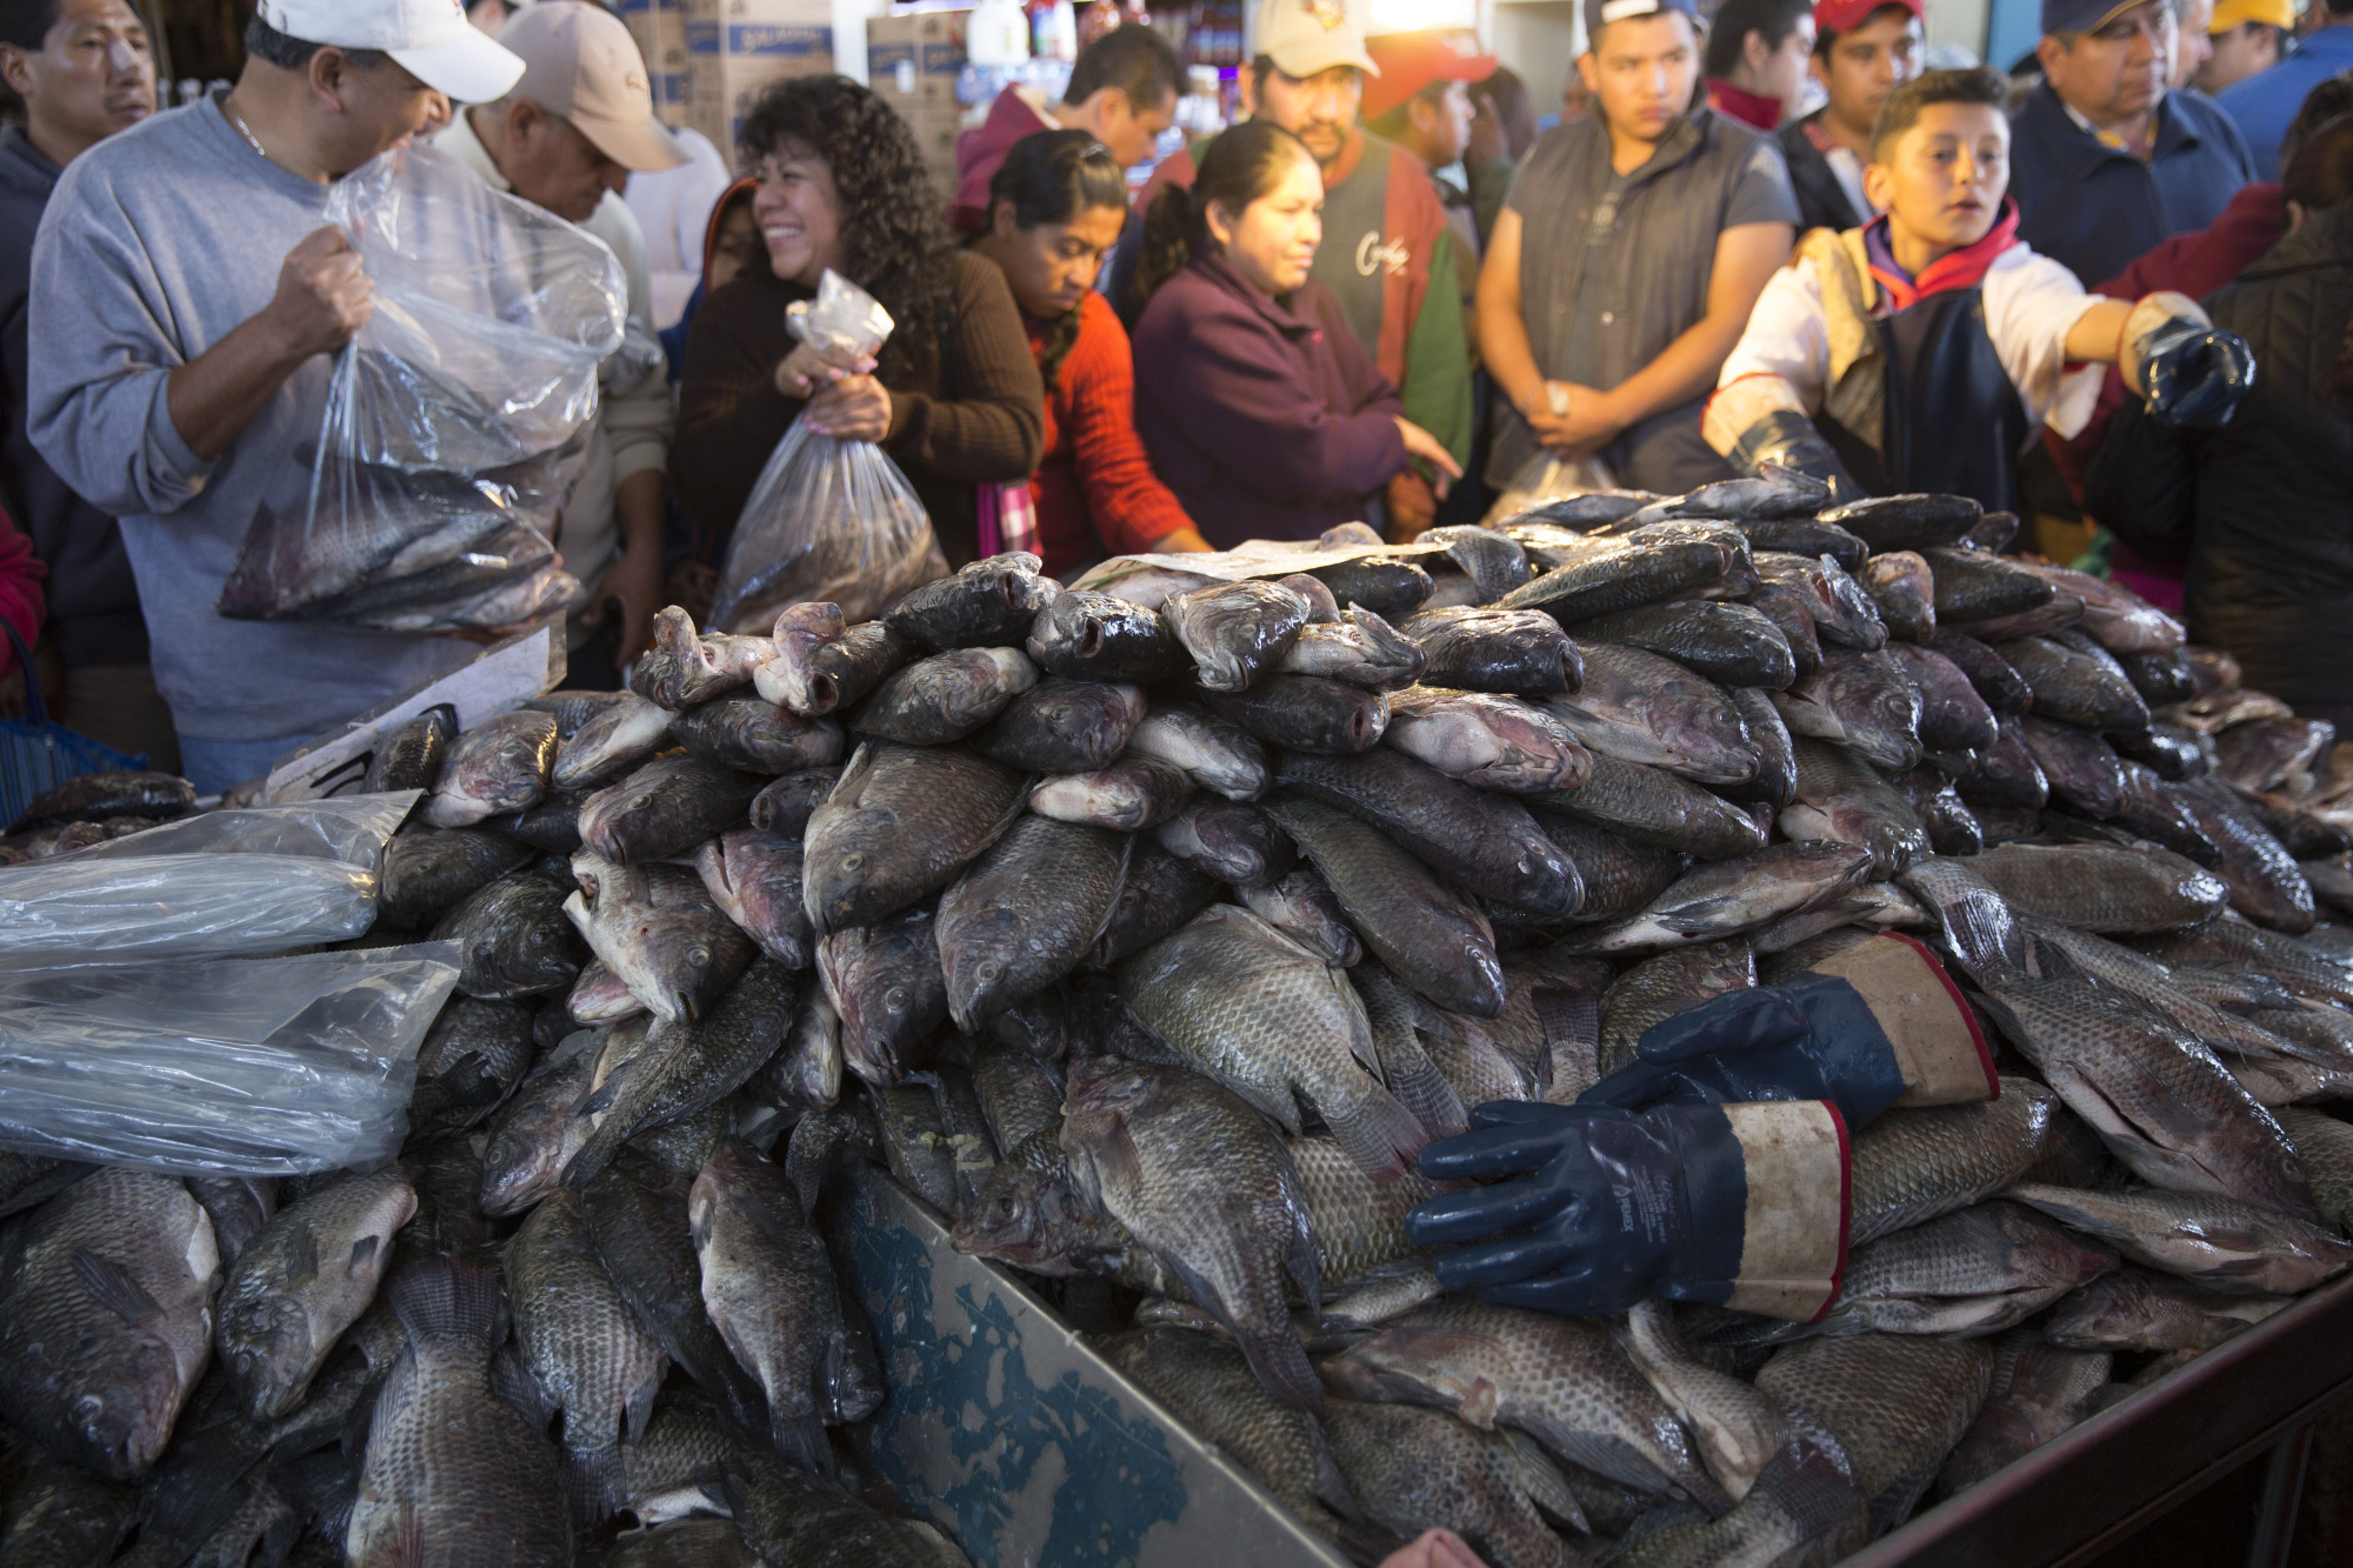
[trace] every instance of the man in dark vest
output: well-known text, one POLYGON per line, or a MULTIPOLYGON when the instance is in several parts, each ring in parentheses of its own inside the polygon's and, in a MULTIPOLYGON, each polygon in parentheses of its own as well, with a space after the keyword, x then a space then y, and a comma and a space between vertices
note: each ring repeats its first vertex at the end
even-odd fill
POLYGON ((1488 245, 1476 299, 1480 349, 1499 394, 1487 481, 1504 491, 1540 452, 1569 461, 1598 459, 1618 483, 1675 494, 1731 474, 1699 435, 1703 403, 1767 282, 1787 259, 1799 215, 1780 153, 1769 137, 1692 103, 1700 67, 1693 0, 1586 0, 1588 50, 1577 62, 1596 111, 1546 133, 1523 162, 1488 245))
POLYGON ((1801 230, 1857 228, 1873 215, 1862 188, 1862 170, 1869 161, 1871 138, 1880 110, 1894 89, 1920 74, 1925 58, 1924 0, 1819 0, 1813 10, 1819 30, 1810 68, 1829 100, 1823 107, 1782 129, 1778 135, 1800 210, 1801 230))
MULTIPOLYGON (((1271 120, 1302 138, 1320 163, 1324 180, 1324 236, 1311 274, 1332 292, 1366 353, 1399 391, 1405 418, 1433 434, 1461 463, 1469 457, 1472 433, 1471 355, 1451 230, 1428 171, 1419 160, 1365 131, 1359 123, 1365 75, 1379 73, 1363 37, 1366 0, 1262 0, 1255 34, 1259 54, 1242 72, 1245 106, 1251 118, 1271 120)), ((1409 469, 1388 488, 1389 535, 1409 539, 1431 523, 1438 501, 1426 476, 1409 469)), ((1189 188, 1202 146, 1179 151, 1159 165, 1138 201, 1145 211, 1165 183, 1189 188)))
POLYGON ((1865 179, 1867 196, 1883 214, 1858 229, 1810 232, 1793 267, 1776 275, 1724 370, 1704 426, 1709 443, 1747 474, 1777 463, 1830 481, 1841 497, 1926 491, 1970 495, 1989 509, 2018 510, 2018 459, 2045 425, 2065 436, 2080 429, 2096 404, 2102 365, 2114 363, 2155 416, 2171 424, 2223 424, 2249 385, 2253 363, 2243 340, 2214 330, 2194 300, 2166 291, 2134 301, 2104 299, 2019 237, 2016 206, 2007 198, 2010 128, 2000 110, 2005 84, 1998 72, 1982 68, 1930 72, 1892 94, 1881 116, 1865 179))

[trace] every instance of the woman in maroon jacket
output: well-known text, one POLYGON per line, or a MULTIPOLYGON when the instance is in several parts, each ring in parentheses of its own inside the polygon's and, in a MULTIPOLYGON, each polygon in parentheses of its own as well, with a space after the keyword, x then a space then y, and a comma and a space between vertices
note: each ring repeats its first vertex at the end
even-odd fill
POLYGON ((1192 190, 1165 189, 1147 216, 1136 288, 1147 302, 1134 332, 1137 426, 1158 473, 1211 542, 1227 548, 1250 538, 1312 539, 1338 523, 1366 519, 1368 499, 1417 458, 1456 479, 1461 471, 1440 442, 1402 416, 1396 389, 1369 363, 1328 292, 1307 276, 1321 237, 1322 174, 1312 154, 1299 138, 1268 121, 1250 121, 1220 134, 1202 162, 1192 190))

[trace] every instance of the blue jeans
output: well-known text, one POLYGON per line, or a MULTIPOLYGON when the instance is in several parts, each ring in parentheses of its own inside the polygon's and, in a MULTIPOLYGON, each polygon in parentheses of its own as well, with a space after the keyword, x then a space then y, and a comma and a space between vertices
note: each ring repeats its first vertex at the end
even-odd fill
POLYGON ((203 739, 179 732, 182 772, 200 795, 221 794, 242 783, 267 775, 278 761, 311 738, 306 734, 269 740, 248 741, 203 739))

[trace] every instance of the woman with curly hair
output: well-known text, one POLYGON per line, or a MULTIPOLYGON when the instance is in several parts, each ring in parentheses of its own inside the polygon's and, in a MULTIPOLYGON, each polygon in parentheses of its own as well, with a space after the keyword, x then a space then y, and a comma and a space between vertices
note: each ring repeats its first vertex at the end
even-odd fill
POLYGON ((845 77, 791 79, 767 89, 746 114, 739 138, 744 163, 759 182, 753 204, 764 244, 743 273, 703 302, 687 342, 670 474, 682 504, 721 552, 772 449, 797 416, 822 434, 878 442, 912 481, 952 564, 975 556, 976 486, 1027 482, 1042 451, 1043 388, 1014 299, 997 267, 950 246, 940 220, 941 207, 911 132, 879 97, 845 77), (874 295, 896 323, 876 363, 841 366, 793 340, 786 327, 786 306, 810 299, 828 268, 874 295))
POLYGON ((1134 374, 1126 331, 1093 284, 1107 254, 1117 240, 1127 213, 1125 174, 1109 150, 1085 130, 1060 130, 1032 134, 1012 144, 990 182, 985 226, 969 247, 1003 270, 1020 311, 1047 392, 1044 453, 1031 484, 1039 552, 1048 574, 1067 579, 1106 554, 1209 549, 1182 506, 1154 474, 1134 423, 1134 374))

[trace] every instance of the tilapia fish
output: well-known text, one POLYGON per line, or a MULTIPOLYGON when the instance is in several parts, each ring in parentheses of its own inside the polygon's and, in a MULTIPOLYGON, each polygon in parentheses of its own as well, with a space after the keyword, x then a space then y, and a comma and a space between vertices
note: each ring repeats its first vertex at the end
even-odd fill
POLYGON ((1753 952, 1746 940, 1733 938, 1662 953, 1637 963, 1616 979, 1600 1001, 1599 1069, 1604 1077, 1631 1063, 1641 1034, 1653 1024, 1715 997, 1757 984, 1757 971, 1753 952))
POLYGON ((2040 916, 2081 929, 2111 935, 2158 933, 2200 925, 2220 913, 2228 901, 2228 889, 2210 874, 2179 857, 2159 849, 2082 844, 2055 846, 2003 845, 1971 858, 1971 866, 2018 913, 2040 916))
POLYGON ((1106 968, 1183 926, 1218 896, 1219 881, 1149 841, 1139 838, 1130 851, 1126 874, 1110 919, 1086 959, 1090 968, 1106 968))
POLYGON ((1926 561, 1914 551, 1875 551, 1858 576, 1883 624, 1894 637, 1906 642, 1926 642, 1936 634, 1934 579, 1926 561))
POLYGON ((1352 603, 1333 625, 1309 625, 1278 667, 1284 673, 1320 678, 1370 689, 1384 689, 1411 682, 1421 676, 1428 661, 1418 644, 1389 626, 1380 616, 1352 603))
POLYGON ((506 1247, 504 1261, 518 1350, 543 1403, 562 1413, 562 1437, 572 1476, 575 1519, 590 1524, 617 1510, 622 1501, 622 1436, 642 1437, 651 1415, 653 1399, 668 1369, 667 1356, 617 1291, 593 1246, 579 1194, 561 1189, 532 1210, 506 1247))
POLYGON ((1615 643, 1648 648, 1722 684, 1782 689, 1797 677, 1795 660, 1785 637, 1768 617, 1748 605, 1696 599, 1650 605, 1580 621, 1575 628, 1583 645, 1615 643))
POLYGON ((1586 783, 1591 760, 1572 729, 1558 717, 1516 698, 1482 692, 1452 691, 1428 683, 1391 693, 1385 743, 1447 775, 1481 788, 1512 794, 1575 790, 1586 783))
MULTIPOLYGON (((1937 1477, 1938 1493, 1948 1496, 1970 1486, 2065 1432, 2096 1409, 2095 1397, 2109 1380, 2112 1360, 2108 1354, 2042 1343, 2038 1336, 2023 1331, 1996 1343, 1994 1370, 1988 1400, 1937 1477)), ((2097 1290, 2105 1281, 2084 1288, 2097 1290)))
POLYGON ((1431 687, 1536 697, 1577 689, 1585 676, 1582 657, 1554 618, 1539 611, 1465 608, 1423 611, 1397 628, 1418 644, 1426 660, 1420 681, 1431 687))
POLYGON ((804 717, 820 717, 853 707, 889 675, 915 657, 919 646, 879 620, 844 626, 838 605, 791 605, 779 616, 775 640, 776 658, 754 669, 754 686, 760 696, 804 717), (808 614, 788 627, 786 623, 805 612, 808 614))
POLYGON ((918 1053, 948 1016, 948 1000, 933 908, 920 907, 902 910, 873 926, 835 931, 819 940, 817 955, 819 982, 840 1019, 843 1065, 871 1084, 894 1084, 920 1062, 918 1053))
POLYGON ((1327 1539, 1340 1539, 1343 1521, 1357 1519, 1362 1513, 1314 1416, 1276 1399, 1260 1384, 1238 1349, 1208 1335, 1176 1327, 1140 1328, 1101 1340, 1101 1350, 1115 1367, 1256 1478, 1303 1522, 1327 1539))
MULTIPOLYGON (((431 790, 458 731, 455 707, 446 703, 431 708, 381 738, 371 755, 361 793, 380 793, 415 788, 431 790)), ((153 809, 143 802, 133 815, 149 816, 177 815, 168 811, 153 809)))
POLYGON ((427 927, 491 881, 530 858, 530 849, 502 834, 478 829, 440 829, 418 825, 396 833, 385 845, 381 867, 378 907, 380 926, 390 931, 427 927))
POLYGON ((1808 739, 1794 742, 1796 770, 1792 800, 1778 814, 1781 832, 1792 841, 1822 841, 1856 847, 1867 852, 1873 878, 1897 876, 1932 848, 1926 826, 1905 796, 1863 764, 1850 750, 1808 739))
POLYGON ((1363 947, 1327 883, 1311 868, 1299 868, 1270 885, 1238 889, 1244 907, 1330 963, 1345 968, 1356 965, 1363 958, 1363 947))
POLYGON ((2065 1113, 2051 1091, 2030 1079, 2003 1077, 1997 1100, 1973 1104, 1889 1110, 1853 1140, 1849 1225, 1851 1247, 1857 1247, 1981 1201, 2025 1173, 2042 1149, 2054 1119, 2065 1113))
POLYGON ((1428 1139, 1418 1123, 1371 1073, 1380 1065, 1361 1004, 1342 972, 1243 909, 1216 905, 1173 935, 1124 961, 1119 968, 1120 998, 1144 1026, 1295 1135, 1302 1129, 1295 1096, 1314 1105, 1354 1160, 1375 1175, 1393 1174, 1428 1139))
POLYGON ((633 693, 622 693, 617 700, 584 723, 562 743, 551 770, 550 783, 556 790, 572 791, 599 784, 654 756, 670 743, 673 712, 633 693))
POLYGON ((1977 1337, 2014 1326, 2078 1286, 2115 1267, 2115 1257, 2105 1248, 2084 1244, 2057 1224, 2017 1205, 1995 1201, 1974 1205, 1858 1247, 1848 1258, 1838 1298, 1817 1327, 1827 1334, 1881 1332, 1977 1337))
POLYGON ((1234 802, 1254 800, 1269 787, 1269 769, 1264 748, 1257 739, 1235 724, 1190 703, 1157 704, 1129 733, 1126 754, 1155 757, 1179 768, 1198 787, 1234 802))
POLYGON ((1921 694, 1923 706, 1918 732, 1923 745, 1931 752, 1956 756, 1992 745, 2000 734, 1996 715, 1961 669, 1944 654, 1931 647, 1903 642, 1889 648, 1921 694))
POLYGON ((916 660, 886 676, 849 718, 850 728, 866 736, 917 746, 936 746, 967 737, 997 717, 1015 698, 1035 686, 1039 671, 1017 647, 959 648, 916 660))
POLYGON ((1587 782, 1574 791, 1544 791, 1530 803, 1654 847, 1676 850, 1701 860, 1721 860, 1766 847, 1767 834, 1749 815, 1705 790, 1659 769, 1595 755, 1587 782))
POLYGON ((1005 830, 1023 809, 1023 779, 1009 770, 959 751, 871 743, 860 746, 828 800, 810 817, 805 836, 804 899, 812 925, 818 934, 870 925, 938 891, 1005 830))
POLYGON ((2176 1191, 2229 1197, 2309 1219, 2316 1215, 2299 1156, 2284 1132, 2205 1047, 2163 1012, 2126 994, 2075 980, 2032 981, 2005 978, 1985 999, 1988 1009, 2067 1105, 2098 1131, 2116 1156, 2145 1179, 2176 1191))
POLYGON ((277 1215, 243 1250, 225 1279, 218 1309, 217 1342, 224 1367, 258 1421, 285 1416, 300 1402, 342 1334, 373 1302, 381 1275, 391 1260, 393 1235, 416 1213, 417 1194, 397 1166, 382 1172, 338 1175, 277 1215))
POLYGON ((1027 815, 965 870, 940 900, 936 927, 952 1019, 966 1032, 1077 969, 1113 916, 1125 873, 1130 842, 1103 830, 1027 815))
POLYGON ((1884 1334, 1804 1341, 1781 1351, 1757 1376, 1757 1387, 1784 1404, 1813 1416, 1833 1434, 1853 1461, 1856 1483, 1866 1499, 1873 1534, 1902 1523, 1975 1419, 1989 1391, 1992 1351, 1981 1342, 1884 1334))
POLYGON ((1295 591, 1272 583, 1241 582, 1206 587, 1171 598, 1159 610, 1171 633, 1194 660, 1203 689, 1229 694, 1247 690, 1282 660, 1308 622, 1309 602, 1295 591))
POLYGON ((715 766, 765 775, 775 775, 839 763, 844 748, 840 726, 830 719, 804 719, 755 695, 723 697, 675 716, 671 732, 687 752, 715 766))
POLYGON ((1597 643, 1589 648, 1585 683, 1575 694, 1550 699, 1542 707, 1563 721, 1588 749, 1627 761, 1662 767, 1704 784, 1740 784, 1756 778, 1759 759, 1738 710, 1723 687, 1672 660, 1638 647, 1597 643))
POLYGON ((2060 1300, 2042 1330, 2052 1344, 2081 1351, 2203 1352, 2292 1304, 2293 1296, 2236 1293, 2205 1288, 2168 1274, 2128 1266, 2088 1284, 2060 1300))
POLYGON ((1293 839, 1332 888, 1353 929, 1395 974, 1439 1005, 1481 1017, 1496 1017, 1504 1010, 1504 987, 1491 925, 1476 905, 1440 882, 1423 865, 1367 825, 1327 806, 1300 799, 1283 798, 1270 802, 1266 809, 1293 839))
POLYGON ((2149 709, 2112 657, 2094 644, 2070 646, 2063 632, 2052 637, 2028 637, 1993 645, 1996 653, 2026 680, 2034 696, 2033 712, 2046 719, 2082 726, 2098 731, 2134 733, 2149 727, 2149 709))
POLYGON ((814 942, 802 894, 802 841, 798 836, 747 828, 732 830, 698 847, 693 854, 697 870, 714 903, 769 956, 791 968, 807 969, 814 962, 814 942))
POLYGON ((1321 1134, 1290 1140, 1289 1147, 1307 1206, 1318 1262, 1319 1278, 1332 1288, 1417 1255, 1404 1230, 1404 1215, 1412 1206, 1440 1190, 1414 1170, 1385 1182, 1368 1175, 1334 1138, 1321 1134))
POLYGON ((456 738, 419 816, 427 825, 443 827, 466 826, 537 804, 545 791, 556 748, 556 721, 549 714, 522 710, 495 715, 456 738))
POLYGON ((1694 1435, 1709 1469, 1736 1504, 1748 1494, 1789 1436, 1782 1411, 1750 1384, 1700 1361, 1684 1344, 1669 1303, 1650 1298, 1636 1303, 1627 1313, 1620 1337, 1637 1367, 1694 1435))
POLYGON ((1297 1284, 1312 1312, 1319 1307, 1318 1278, 1306 1207, 1290 1156, 1274 1130, 1244 1101, 1197 1073, 1112 1058, 1092 1058, 1073 1065, 1060 1141, 1079 1189, 1128 1228, 1185 1283, 1188 1292, 1229 1329, 1261 1384, 1277 1398, 1296 1408, 1321 1410, 1322 1394, 1288 1313, 1284 1280, 1297 1284))
POLYGON ((49 1449, 113 1480, 136 1479, 155 1463, 209 1356, 213 1326, 211 1298, 219 1265, 211 1220, 176 1180, 145 1172, 106 1166, 12 1226, 5 1279, 0 1277, 0 1417, 49 1449))
POLYGON ((2296 1145, 2323 1221, 2342 1232, 2348 1230, 2348 1220, 2353 1217, 2353 1126, 2335 1116, 2307 1110, 2279 1108, 2272 1113, 2296 1145))
POLYGON ((750 801, 763 788, 763 779, 687 754, 651 761, 586 799, 580 813, 580 834, 585 844, 597 854, 619 862, 659 860, 691 853, 701 842, 742 821, 750 801))
POLYGON ((501 1217, 522 1212, 555 1187, 564 1168, 594 1130, 585 1106, 594 1089, 593 1076, 602 1042, 598 1032, 585 1030, 565 1041, 525 1077, 491 1124, 483 1159, 480 1204, 485 1215, 501 1217))
POLYGON ((1627 538, 1615 549, 1592 552, 1542 574, 1496 601, 1495 609, 1542 609, 1573 630, 1582 620, 1667 599, 1720 580, 1732 568, 1736 552, 1718 536, 1694 534, 1682 537, 1627 538))
POLYGON ((1156 612, 1107 594, 1072 591, 1057 595, 1032 621, 1024 647, 1034 663, 1053 675, 1103 681, 1155 681, 1172 679, 1191 669, 1191 658, 1156 612))
POLYGON ((1478 1427, 1511 1426, 1527 1433, 1555 1455, 1621 1484, 1651 1493, 1680 1489, 1712 1512, 1722 1512, 1731 1500, 1700 1462, 1688 1432, 1620 1347, 1599 1323, 1452 1297, 1391 1321, 1320 1368, 1330 1388, 1355 1399, 1427 1405, 1451 1411, 1478 1427))
POLYGON ((1441 1411, 1335 1400, 1327 1405, 1323 1424, 1339 1465, 1373 1520, 1402 1539, 1433 1526, 1453 1530, 1493 1568, 1569 1568, 1581 1559, 1545 1521, 1581 1524, 1585 1519, 1564 1475, 1533 1441, 1513 1431, 1482 1431, 1441 1411))
POLYGON ((942 649, 1018 644, 1039 613, 1060 594, 1060 584, 1039 574, 1043 562, 1032 552, 1015 551, 973 562, 955 574, 917 587, 897 602, 881 618, 892 629, 926 647, 942 649))
POLYGON ((1747 1495, 1718 1520, 1681 1518, 1638 1537, 1629 1521, 1624 1551, 1611 1560, 1623 1568, 1695 1568, 1699 1564, 1776 1563, 1840 1556, 1862 1543, 1868 1521, 1852 1459, 1824 1425, 1802 1411, 1784 1411, 1785 1434, 1747 1495))
POLYGON ((1983 552, 1932 547, 1919 552, 1934 572, 1937 617, 1961 624, 2015 616, 2052 603, 2055 592, 2052 584, 2021 564, 1983 552))
POLYGON ((475 999, 505 1000, 565 990, 575 981, 585 955, 579 940, 563 916, 567 889, 534 868, 526 867, 493 879, 449 912, 434 929, 434 941, 456 940, 461 948, 460 993, 475 999))
POLYGON ((1862 884, 1873 869, 1873 858, 1867 849, 1840 843, 1798 842, 1779 844, 1750 855, 1698 867, 1662 893, 1641 914, 1622 922, 1574 934, 1564 946, 1570 952, 1639 952, 1708 942, 1758 927, 1787 914, 1815 908, 1862 884))
POLYGON ((752 960, 756 950, 750 937, 723 913, 695 872, 668 863, 621 868, 584 852, 574 863, 584 886, 563 903, 564 910, 585 941, 656 1016, 666 1021, 691 1021, 701 1016, 752 960))
POLYGON ((1024 771, 1056 773, 1090 772, 1112 765, 1146 710, 1143 692, 1134 686, 1050 678, 1016 697, 996 719, 971 739, 971 749, 995 761, 1024 771))
POLYGON ((2050 796, 2049 782, 2026 739, 2022 726, 2017 719, 2004 716, 1999 722, 1999 736, 1991 746, 1979 750, 1971 767, 1957 781, 1958 793, 1973 806, 2006 807, 2039 814, 2050 796))
POLYGON ((846 1321, 830 1261, 782 1170, 739 1143, 731 1142, 696 1177, 688 1209, 708 1313, 739 1363, 759 1382, 768 1400, 776 1450, 804 1469, 829 1475, 833 1466, 824 1427, 865 1419, 880 1405, 883 1392, 870 1344, 846 1321))
POLYGON ((1288 873, 1295 860, 1295 846, 1266 812, 1240 801, 1198 800, 1154 828, 1154 841, 1164 851, 1202 875, 1239 887, 1266 885, 1288 873))
POLYGON ((346 1562, 355 1568, 385 1568, 415 1563, 510 1564, 514 1568, 560 1568, 572 1561, 572 1543, 554 1450, 494 1385, 491 1363, 503 1324, 498 1276, 469 1265, 430 1260, 396 1272, 386 1289, 408 1341, 376 1401, 345 1542, 346 1562))
POLYGON ((1680 878, 1685 865, 1684 856, 1672 849, 1630 839, 1608 828, 1576 820, 1547 809, 1536 813, 1539 825, 1577 868, 1584 896, 1578 917, 1586 921, 1600 921, 1634 914, 1680 878))
POLYGON ((1923 751, 1918 730, 1923 709, 1919 691, 1894 654, 1826 649, 1820 671, 1777 693, 1774 700, 1791 734, 1845 743, 1871 763, 1892 772, 1906 771, 1919 764, 1923 751))
POLYGON ((2340 1274, 2353 1263, 2353 1246, 2308 1220, 2225 1198, 2155 1189, 2095 1192, 2031 1184, 2012 1187, 2007 1194, 2115 1247, 2126 1258, 2152 1268, 2231 1294, 2298 1294, 2340 1274))
POLYGON ((1564 918, 1577 912, 1583 891, 1575 864, 1547 837, 1525 807, 1507 797, 1472 788, 1398 752, 1383 748, 1353 757, 1325 757, 1285 752, 1276 769, 1276 781, 1292 792, 1352 814, 1469 892, 1533 912, 1564 918))

